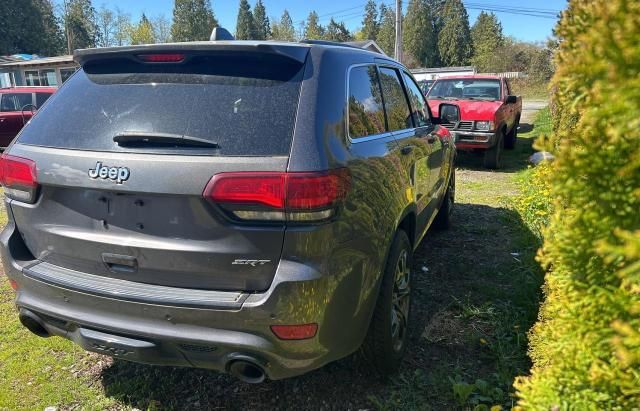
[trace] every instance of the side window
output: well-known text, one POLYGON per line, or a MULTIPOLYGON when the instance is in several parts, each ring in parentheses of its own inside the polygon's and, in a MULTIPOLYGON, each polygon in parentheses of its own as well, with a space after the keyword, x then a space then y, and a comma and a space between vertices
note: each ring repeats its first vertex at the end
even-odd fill
POLYGON ((15 106, 16 106, 14 98, 12 94, 0 94, 0 111, 3 112, 8 112, 15 111, 15 106))
POLYGON ((380 67, 380 83, 381 83, 385 109, 387 117, 388 130, 393 131, 405 129, 414 127, 408 103, 400 80, 398 71, 394 69, 385 67, 380 67))
POLYGON ((385 120, 381 94, 376 67, 375 65, 353 67, 350 71, 349 80, 348 114, 349 136, 353 139, 378 134, 385 132, 385 120))
POLYGON ((43 93, 40 92, 36 93, 36 107, 39 108, 41 107, 52 94, 50 93, 43 93))
POLYGON ((25 106, 32 103, 32 97, 31 93, 6 93, 2 95, 2 99, 0 102, 0 111, 4 112, 19 111, 25 106))
POLYGON ((410 76, 403 72, 403 76, 407 87, 407 91, 411 105, 412 116, 416 127, 423 127, 431 124, 428 112, 427 103, 419 87, 410 76))

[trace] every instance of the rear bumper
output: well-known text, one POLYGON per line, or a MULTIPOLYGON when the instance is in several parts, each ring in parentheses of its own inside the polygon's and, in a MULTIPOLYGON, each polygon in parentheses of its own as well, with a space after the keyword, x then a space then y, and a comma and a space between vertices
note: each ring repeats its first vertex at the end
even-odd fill
MULTIPOLYGON (((49 334, 70 339, 87 350, 131 361, 151 364, 205 368, 226 372, 230 363, 236 358, 249 358, 263 368, 270 379, 281 379, 302 374, 348 355, 358 349, 366 334, 376 294, 374 285, 365 289, 361 262, 333 271, 338 274, 324 274, 311 267, 296 262, 281 260, 270 290, 257 294, 244 294, 239 303, 216 306, 170 305, 165 301, 140 301, 93 293, 70 284, 55 284, 32 274, 39 262, 21 260, 21 242, 8 206, 9 222, 0 236, 2 256, 6 275, 18 284, 16 303, 18 309, 30 311, 38 317, 49 334), (318 323, 318 331, 315 337, 306 340, 290 341, 279 340, 269 329, 274 324, 302 324, 318 323)), ((339 262, 356 260, 352 254, 348 256, 332 256, 339 262)))
POLYGON ((454 137, 457 150, 458 149, 467 150, 492 148, 496 141, 496 137, 495 132, 464 131, 457 131, 453 130, 451 132, 454 137))

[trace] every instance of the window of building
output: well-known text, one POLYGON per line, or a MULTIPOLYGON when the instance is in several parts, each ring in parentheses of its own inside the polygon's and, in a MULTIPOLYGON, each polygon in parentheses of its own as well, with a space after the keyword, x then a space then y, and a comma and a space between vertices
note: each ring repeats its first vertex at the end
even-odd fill
POLYGON ((63 83, 73 74, 77 71, 77 68, 61 68, 60 70, 60 74, 62 82, 63 83))

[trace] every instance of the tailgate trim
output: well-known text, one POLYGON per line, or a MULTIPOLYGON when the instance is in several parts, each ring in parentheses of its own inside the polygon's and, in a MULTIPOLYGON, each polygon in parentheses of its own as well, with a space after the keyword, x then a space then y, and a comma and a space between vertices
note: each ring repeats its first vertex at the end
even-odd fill
POLYGON ((90 274, 68 269, 45 262, 41 262, 23 269, 23 274, 28 278, 54 286, 104 297, 150 304, 232 310, 241 308, 249 293, 226 291, 217 291, 179 288, 148 284, 112 278, 90 274))

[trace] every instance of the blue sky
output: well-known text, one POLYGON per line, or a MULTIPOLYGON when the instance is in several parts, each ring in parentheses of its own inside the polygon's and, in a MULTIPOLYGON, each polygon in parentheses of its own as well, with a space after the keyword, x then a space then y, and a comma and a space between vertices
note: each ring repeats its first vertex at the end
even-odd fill
MULTIPOLYGON (((366 0, 263 0, 269 16, 275 16, 279 17, 284 9, 288 10, 297 26, 305 18, 311 10, 316 10, 321 17, 321 24, 327 24, 332 14, 338 21, 343 20, 349 29, 355 29, 361 25, 361 15, 366 0)), ((542 41, 551 36, 556 20, 522 15, 509 14, 498 12, 497 14, 502 23, 504 33, 522 40, 531 41, 542 41)), ((109 8, 117 7, 131 14, 133 19, 138 18, 143 12, 150 16, 163 14, 170 18, 172 14, 173 0, 93 0, 93 4, 97 8, 103 5, 109 8)), ((495 6, 561 10, 566 7, 566 0, 465 0, 472 25, 480 11, 474 7, 491 7, 495 6)), ((212 0, 212 5, 216 16, 221 25, 233 32, 235 28, 239 0, 212 0)), ((383 0, 389 4, 394 4, 394 0, 383 0)), ((252 7, 256 0, 249 0, 252 7)), ((405 8, 408 1, 404 0, 405 8)))

